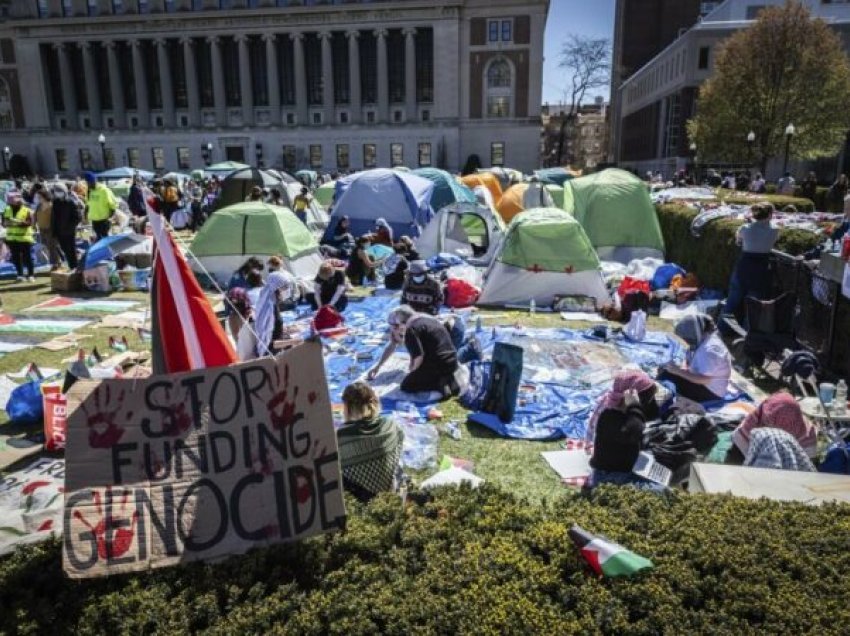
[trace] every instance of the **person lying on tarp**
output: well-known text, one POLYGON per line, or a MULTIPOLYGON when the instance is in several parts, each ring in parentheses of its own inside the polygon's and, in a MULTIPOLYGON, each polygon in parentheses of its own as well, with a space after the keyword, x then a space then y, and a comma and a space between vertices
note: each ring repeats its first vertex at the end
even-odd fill
POLYGON ((658 492, 667 490, 664 486, 648 480, 632 472, 642 447, 644 430, 647 422, 659 417, 659 408, 655 399, 657 388, 655 382, 643 371, 623 371, 615 376, 612 389, 602 396, 589 422, 587 438, 593 445, 593 453, 590 460, 591 474, 586 486, 590 489, 602 484, 630 485, 642 489, 658 492))
POLYGON ((703 313, 684 317, 676 323, 674 331, 677 336, 686 342, 689 348, 687 368, 683 368, 673 363, 668 363, 659 369, 658 380, 669 381, 674 384, 678 395, 699 402, 705 402, 724 398, 728 389, 732 370, 732 361, 730 353, 720 336, 712 318, 703 313))
POLYGON ((345 423, 337 432, 338 449, 343 478, 344 489, 362 501, 370 500, 377 493, 395 490, 403 441, 403 432, 391 418, 382 416, 380 401, 374 390, 366 382, 358 381, 346 387, 342 395, 345 423))
POLYGON ((439 392, 444 399, 458 394, 460 389, 455 377, 459 364, 456 351, 448 331, 437 318, 416 312, 410 306, 402 305, 389 313, 390 340, 379 361, 368 373, 368 378, 372 380, 376 377, 381 367, 394 353, 399 345, 404 345, 410 354, 409 372, 402 381, 400 387, 403 391, 411 393, 424 392, 439 392))

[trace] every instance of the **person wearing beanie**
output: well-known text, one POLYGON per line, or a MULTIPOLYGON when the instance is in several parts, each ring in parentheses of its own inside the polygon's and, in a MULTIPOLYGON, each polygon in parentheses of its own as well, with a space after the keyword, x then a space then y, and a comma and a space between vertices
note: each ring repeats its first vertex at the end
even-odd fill
POLYGON ((656 384, 649 376, 641 371, 624 371, 615 376, 612 389, 603 396, 591 418, 588 428, 588 438, 593 444, 593 453, 590 460, 592 471, 588 486, 592 488, 603 483, 630 485, 651 490, 662 489, 657 485, 631 472, 641 450, 646 422, 658 418, 658 407, 655 400, 656 384))
POLYGON ((87 201, 88 211, 88 217, 92 224, 97 240, 107 237, 110 231, 111 219, 117 209, 118 205, 112 191, 102 184, 97 182, 96 176, 91 172, 85 172, 84 177, 88 187, 87 201))
POLYGON ((443 292, 440 283, 428 274, 428 267, 424 260, 415 260, 410 263, 407 279, 402 289, 401 303, 409 305, 417 312, 432 315, 437 315, 444 300, 443 292))

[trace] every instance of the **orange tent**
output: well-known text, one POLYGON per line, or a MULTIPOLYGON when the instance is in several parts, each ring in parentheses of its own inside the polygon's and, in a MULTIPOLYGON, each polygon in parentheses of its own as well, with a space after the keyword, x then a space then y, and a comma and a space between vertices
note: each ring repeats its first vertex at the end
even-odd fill
POLYGON ((489 190, 493 198, 494 204, 497 206, 502 195, 502 191, 500 183, 497 177, 493 173, 482 172, 461 177, 460 182, 473 190, 477 186, 484 186, 489 190))
POLYGON ((554 203, 548 191, 539 183, 520 183, 512 186, 504 192, 496 207, 499 214, 507 225, 516 215, 528 209, 538 208, 553 207, 554 203))

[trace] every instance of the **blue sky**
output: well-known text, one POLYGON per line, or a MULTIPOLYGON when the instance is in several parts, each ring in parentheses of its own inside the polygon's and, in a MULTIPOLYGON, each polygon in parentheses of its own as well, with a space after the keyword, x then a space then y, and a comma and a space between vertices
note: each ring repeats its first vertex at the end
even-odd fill
MULTIPOLYGON (((572 33, 613 39, 614 8, 615 0, 551 0, 544 42, 543 103, 556 103, 564 100, 563 88, 564 84, 563 73, 558 66, 561 46, 566 37, 572 33)), ((585 101, 590 101, 598 94, 608 97, 609 90, 605 88, 592 95, 587 95, 585 101)))

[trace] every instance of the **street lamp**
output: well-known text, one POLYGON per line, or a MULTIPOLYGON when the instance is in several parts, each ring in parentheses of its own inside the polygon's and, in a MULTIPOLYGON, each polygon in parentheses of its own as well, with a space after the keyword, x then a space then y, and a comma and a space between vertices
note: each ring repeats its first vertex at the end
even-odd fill
POLYGON ((694 163, 694 181, 698 183, 698 174, 697 155, 696 157, 697 150, 697 146, 695 142, 691 142, 689 147, 694 163))
POLYGON ((752 155, 753 145, 755 141, 756 136, 754 131, 750 131, 747 136, 748 150, 748 172, 752 165, 752 155))
POLYGON ((206 144, 202 146, 202 153, 205 164, 207 167, 211 164, 212 156, 213 145, 211 142, 207 142, 206 144))
POLYGON ((6 147, 4 147, 2 152, 3 158, 3 165, 4 173, 8 173, 8 164, 12 153, 10 149, 7 145, 6 147))
POLYGON ((783 177, 787 172, 788 162, 789 158, 789 154, 791 141, 796 132, 795 126, 791 123, 785 128, 785 134, 786 140, 784 160, 783 169, 783 177))
POLYGON ((101 153, 102 163, 104 171, 107 169, 106 160, 106 154, 105 149, 106 139, 105 135, 102 133, 98 136, 97 140, 100 145, 101 149, 101 153))

